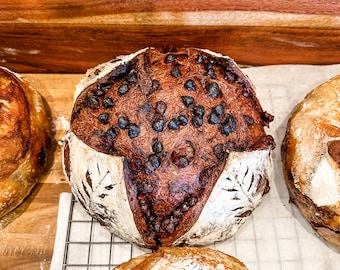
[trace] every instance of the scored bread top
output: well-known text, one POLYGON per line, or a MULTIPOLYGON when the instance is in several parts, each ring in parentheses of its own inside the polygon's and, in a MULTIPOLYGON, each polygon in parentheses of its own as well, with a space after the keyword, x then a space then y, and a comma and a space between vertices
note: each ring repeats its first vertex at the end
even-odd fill
POLYGON ((197 219, 222 171, 230 151, 250 151, 274 148, 273 138, 265 134, 264 127, 269 125, 273 117, 262 109, 251 84, 232 59, 203 50, 191 48, 162 52, 152 48, 147 48, 127 57, 103 64, 92 70, 78 87, 71 118, 71 131, 82 141, 96 151, 111 155, 124 156, 126 160, 124 169, 125 179, 130 204, 139 230, 148 244, 170 244, 182 234, 186 232, 197 219))

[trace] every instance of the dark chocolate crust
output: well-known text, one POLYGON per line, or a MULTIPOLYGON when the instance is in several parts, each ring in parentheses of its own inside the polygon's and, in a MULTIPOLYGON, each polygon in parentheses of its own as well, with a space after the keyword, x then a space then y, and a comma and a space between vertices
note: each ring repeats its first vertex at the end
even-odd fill
POLYGON ((193 223, 197 220, 212 190, 224 167, 229 151, 250 151, 274 148, 273 138, 265 134, 264 128, 274 119, 269 113, 263 111, 250 82, 231 59, 212 55, 202 50, 191 48, 170 51, 161 51, 154 49, 148 49, 131 60, 119 65, 107 75, 86 88, 77 98, 73 108, 71 120, 71 130, 82 141, 97 151, 107 154, 125 156, 126 160, 124 169, 125 179, 130 205, 139 231, 148 245, 168 245, 191 228, 193 223))

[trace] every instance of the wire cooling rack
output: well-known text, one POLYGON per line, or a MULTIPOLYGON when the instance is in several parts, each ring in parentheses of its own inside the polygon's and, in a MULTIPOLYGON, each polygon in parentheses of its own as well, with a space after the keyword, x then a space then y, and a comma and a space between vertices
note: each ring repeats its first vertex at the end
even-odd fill
POLYGON ((89 216, 85 214, 78 201, 72 196, 70 205, 64 251, 63 257, 62 270, 70 270, 81 269, 92 270, 99 269, 97 270, 111 269, 123 262, 126 261, 142 252, 144 253, 146 250, 139 248, 125 241, 124 241, 110 233, 95 220, 89 216))

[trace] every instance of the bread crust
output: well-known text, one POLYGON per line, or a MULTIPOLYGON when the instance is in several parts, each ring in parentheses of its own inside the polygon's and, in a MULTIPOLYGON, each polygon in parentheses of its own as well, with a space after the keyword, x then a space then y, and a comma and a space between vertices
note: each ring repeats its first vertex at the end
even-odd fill
POLYGON ((139 256, 114 268, 116 270, 148 270, 157 269, 161 270, 174 269, 199 269, 206 270, 210 269, 227 270, 247 270, 246 266, 241 261, 234 257, 226 254, 220 251, 208 248, 186 247, 162 247, 152 253, 147 253, 139 256))
POLYGON ((40 94, 30 86, 28 82, 23 79, 17 74, 5 68, 0 67, 0 169, 0 217, 2 217, 18 206, 29 194, 42 175, 47 165, 48 158, 51 148, 51 133, 49 120, 46 111, 45 104, 40 94))
POLYGON ((289 191, 291 202, 297 205, 303 215, 317 233, 327 242, 339 249, 340 243, 340 171, 338 143, 340 138, 340 76, 335 76, 328 81, 313 89, 297 107, 289 119, 285 136, 281 148, 281 152, 283 164, 285 181, 289 191))

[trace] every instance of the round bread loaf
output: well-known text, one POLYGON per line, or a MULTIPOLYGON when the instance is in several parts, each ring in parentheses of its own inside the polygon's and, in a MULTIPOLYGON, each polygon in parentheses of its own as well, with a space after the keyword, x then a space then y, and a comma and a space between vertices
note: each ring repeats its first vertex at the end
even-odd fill
POLYGON ((27 197, 44 172, 51 147, 51 134, 49 120, 46 111, 45 104, 39 93, 35 90, 17 74, 3 67, 0 67, 0 217, 2 217, 15 208, 27 197))
POLYGON ((233 60, 206 50, 187 48, 163 52, 150 47, 127 56, 120 57, 91 69, 77 86, 71 120, 71 128, 67 134, 64 146, 64 168, 74 194, 89 213, 115 234, 128 241, 151 248, 181 244, 201 245, 232 237, 269 190, 269 181, 272 175, 272 162, 271 153, 274 146, 273 138, 265 133, 264 129, 274 117, 263 111, 250 82, 233 60))
POLYGON ((336 76, 328 81, 312 90, 298 106, 292 114, 289 120, 285 137, 282 146, 282 158, 284 167, 285 179, 290 195, 291 200, 301 211, 304 216, 315 230, 320 235, 328 242, 340 249, 340 76, 336 76))
POLYGON ((162 247, 152 253, 146 253, 130 260, 114 268, 116 270, 153 270, 181 269, 192 270, 196 269, 205 270, 247 270, 246 266, 236 258, 219 251, 208 248, 186 247, 162 247))

